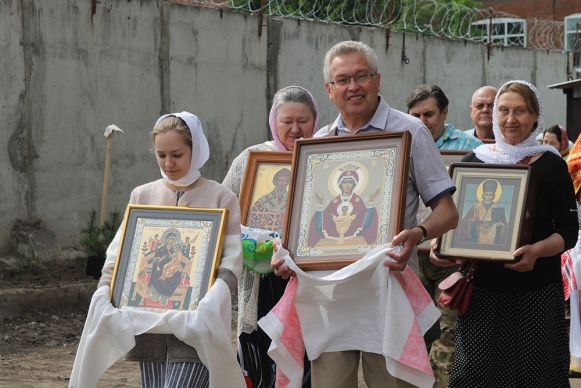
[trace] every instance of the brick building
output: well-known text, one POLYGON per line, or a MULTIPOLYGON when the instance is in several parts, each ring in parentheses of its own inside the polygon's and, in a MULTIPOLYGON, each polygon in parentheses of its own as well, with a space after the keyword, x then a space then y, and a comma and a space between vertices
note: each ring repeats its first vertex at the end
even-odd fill
MULTIPOLYGON (((581 131, 581 67, 581 0, 481 0, 482 7, 493 8, 494 14, 498 14, 498 27, 490 29, 498 35, 497 40, 500 44, 502 34, 509 35, 508 39, 524 43, 523 46, 562 49, 570 53, 572 68, 567 80, 549 86, 549 88, 563 90, 567 97, 567 109, 566 126, 570 140, 575 140, 581 131), (511 15, 503 22, 502 17, 511 15), (519 40, 514 36, 518 36, 519 40)), ((489 17, 488 22, 490 27, 495 19, 489 17)))
POLYGON ((482 7, 490 7, 496 10, 521 17, 526 19, 531 18, 543 19, 557 21, 563 21, 566 16, 578 13, 581 13, 581 0, 554 0, 550 1, 544 0, 481 0, 482 7))

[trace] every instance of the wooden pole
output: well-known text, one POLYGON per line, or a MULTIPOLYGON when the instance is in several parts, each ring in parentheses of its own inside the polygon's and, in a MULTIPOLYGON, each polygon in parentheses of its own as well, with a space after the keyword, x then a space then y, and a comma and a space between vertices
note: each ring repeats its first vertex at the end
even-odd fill
POLYGON ((101 196, 101 200, 99 216, 99 226, 103 226, 105 221, 106 213, 106 209, 108 197, 108 192, 110 169, 112 149, 112 144, 113 132, 107 138, 107 143, 106 148, 104 169, 103 182, 102 192, 101 196))
POLYGON ((113 136, 114 132, 124 133, 119 127, 114 124, 112 124, 106 127, 104 135, 107 139, 104 167, 103 184, 101 198, 101 202, 99 214, 99 226, 102 227, 105 223, 107 203, 108 197, 108 191, 110 170, 112 150, 112 144, 113 136))

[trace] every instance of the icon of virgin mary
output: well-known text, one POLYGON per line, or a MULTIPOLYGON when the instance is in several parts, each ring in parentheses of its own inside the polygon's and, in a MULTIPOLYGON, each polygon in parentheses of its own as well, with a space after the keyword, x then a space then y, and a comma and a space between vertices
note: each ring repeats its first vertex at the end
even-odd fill
POLYGON ((363 177, 367 175, 361 168, 351 163, 338 170, 330 179, 333 179, 332 186, 337 195, 323 208, 322 199, 319 195, 317 209, 311 220, 308 237, 308 244, 312 247, 326 245, 348 244, 353 245, 365 245, 372 244, 377 239, 378 229, 378 214, 372 199, 366 204, 360 195, 363 177))

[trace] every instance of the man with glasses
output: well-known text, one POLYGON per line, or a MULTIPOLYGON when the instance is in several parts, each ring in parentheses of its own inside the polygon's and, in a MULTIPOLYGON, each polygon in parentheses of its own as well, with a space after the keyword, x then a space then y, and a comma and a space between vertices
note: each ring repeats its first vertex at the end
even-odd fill
POLYGON ((477 138, 483 140, 483 139, 494 140, 494 136, 492 126, 492 114, 494 101, 497 91, 496 87, 490 86, 483 86, 475 91, 472 97, 470 108, 470 115, 475 127, 464 132, 477 138))
MULTIPOLYGON (((458 213, 450 195, 455 189, 432 138, 429 132, 420 120, 390 107, 379 94, 381 75, 378 71, 378 59, 373 49, 361 42, 345 41, 335 45, 327 52, 324 62, 325 86, 331 99, 337 106, 340 113, 333 123, 320 129, 314 137, 333 136, 350 136, 375 132, 408 130, 412 136, 409 174, 407 180, 406 206, 404 228, 392 241, 393 246, 404 245, 400 253, 388 253, 391 259, 383 263, 392 271, 403 271, 408 263, 413 270, 418 273, 416 246, 427 239, 436 237, 457 226, 458 213), (416 214, 420 197, 432 210, 432 215, 420 225, 416 225, 416 214)), ((363 358, 363 374, 368 387, 408 387, 412 385, 390 375, 386 368, 386 361, 383 355, 356 350, 323 353, 320 357, 312 361, 312 382, 314 387, 356 388, 359 359, 363 358)))

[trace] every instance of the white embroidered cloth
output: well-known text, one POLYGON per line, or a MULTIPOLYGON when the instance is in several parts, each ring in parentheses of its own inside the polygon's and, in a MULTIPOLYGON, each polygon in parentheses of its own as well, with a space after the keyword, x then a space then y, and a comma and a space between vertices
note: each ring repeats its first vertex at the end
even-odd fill
POLYGON ((210 387, 214 388, 233 387, 246 388, 245 382, 231 345, 231 299, 228 287, 220 278, 215 283, 201 301, 196 311, 169 311, 165 313, 156 313, 134 309, 118 309, 112 306, 109 299, 109 286, 103 286, 97 289, 93 296, 75 359, 68 388, 88 388, 95 387, 99 379, 106 370, 135 346, 134 336, 145 333, 172 333, 180 340, 195 348, 201 360, 210 372, 210 387))
POLYGON ((424 340, 423 335, 437 320, 440 314, 415 273, 409 268, 402 272, 391 272, 383 264, 390 246, 383 246, 372 251, 363 258, 349 266, 321 278, 315 277, 299 269, 282 247, 273 258, 284 258, 286 263, 296 274, 296 280, 291 280, 282 299, 269 314, 259 321, 259 326, 273 339, 268 353, 277 363, 277 387, 300 387, 303 372, 302 361, 305 347, 310 360, 316 359, 323 352, 358 350, 385 355, 387 371, 394 376, 421 387, 432 387, 434 378, 424 340))

